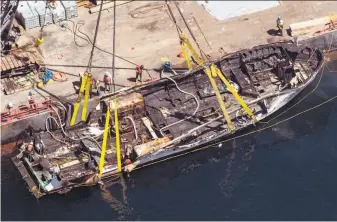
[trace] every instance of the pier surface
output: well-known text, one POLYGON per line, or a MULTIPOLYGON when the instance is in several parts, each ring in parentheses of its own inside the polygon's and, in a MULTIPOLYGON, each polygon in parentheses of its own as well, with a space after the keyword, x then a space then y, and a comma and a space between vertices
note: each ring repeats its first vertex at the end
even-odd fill
MULTIPOLYGON (((276 27, 276 19, 279 14, 284 18, 286 29, 292 23, 304 21, 332 14, 337 7, 337 1, 281 1, 280 6, 251 14, 220 21, 211 16, 203 7, 192 1, 180 1, 180 6, 200 45, 206 53, 215 58, 223 54, 218 50, 222 47, 225 52, 231 52, 270 42, 272 38, 282 38, 270 35, 276 27), (212 48, 209 47, 193 18, 194 16, 212 48)), ((147 69, 159 68, 162 62, 161 58, 168 57, 173 64, 180 64, 185 61, 177 56, 181 50, 176 29, 167 12, 163 1, 136 1, 125 4, 118 1, 117 5, 122 4, 118 6, 116 26, 116 54, 131 62, 116 58, 116 67, 129 68, 116 70, 116 90, 131 82, 135 76, 135 64, 143 64, 147 69), (148 7, 149 3, 153 6, 148 7)), ((57 24, 47 25, 44 29, 44 43, 41 47, 47 67, 58 71, 62 71, 68 74, 68 82, 57 82, 47 85, 44 89, 58 96, 65 101, 73 102, 77 96, 73 86, 79 83, 78 73, 86 71, 84 67, 66 67, 61 65, 74 65, 87 66, 92 45, 78 37, 74 43, 74 25, 81 21, 85 24, 79 29, 93 39, 98 13, 89 14, 88 9, 83 7, 79 7, 79 16, 72 21, 61 22, 68 25, 69 29, 63 30, 57 24)), ((112 53, 113 25, 113 8, 102 12, 101 20, 97 40, 97 46, 112 53)), ((12 102, 16 106, 27 103, 28 90, 12 95, 2 95, 1 109, 3 110, 8 102, 12 102)), ((95 48, 92 65, 95 66, 112 67, 112 56, 95 48)), ((105 71, 112 72, 111 68, 93 68, 92 73, 95 78, 102 80, 105 71)), ((186 35, 188 31, 175 7, 172 3, 173 12, 186 35)), ((33 92, 37 101, 51 95, 36 88, 33 92)), ((38 36, 40 28, 26 31, 28 36, 38 36)), ((159 77, 158 73, 150 71, 151 76, 159 77)), ((148 78, 147 72, 143 72, 143 79, 148 78)), ((292 39, 285 35, 284 39, 292 39)), ((81 36, 85 38, 81 33, 77 32, 81 36)))

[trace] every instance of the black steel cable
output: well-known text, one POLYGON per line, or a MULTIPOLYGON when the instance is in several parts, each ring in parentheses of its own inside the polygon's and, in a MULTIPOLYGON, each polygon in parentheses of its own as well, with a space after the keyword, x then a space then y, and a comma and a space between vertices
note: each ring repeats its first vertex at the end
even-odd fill
POLYGON ((103 4, 103 0, 101 0, 100 10, 98 16, 96 26, 95 32, 94 39, 92 46, 92 48, 90 58, 88 64, 88 66, 86 70, 87 71, 89 70, 90 73, 91 69, 90 67, 92 63, 92 60, 95 47, 98 31, 101 15, 103 4))
POLYGON ((183 20, 187 28, 195 43, 200 51, 201 56, 203 56, 204 53, 204 55, 207 59, 209 62, 210 60, 204 51, 202 50, 195 37, 186 20, 185 19, 185 18, 180 9, 177 2, 175 0, 174 2, 175 4, 177 9, 183 20))
POLYGON ((44 16, 44 23, 41 27, 40 32, 40 38, 42 38, 43 29, 46 24, 46 16, 47 8, 49 8, 48 1, 49 0, 46 0, 45 3, 46 4, 44 16))
MULTIPOLYGON (((86 23, 82 20, 78 21, 76 24, 71 20, 65 20, 71 22, 72 22, 73 26, 73 30, 72 30, 68 27, 67 27, 74 35, 74 42, 77 46, 82 47, 84 47, 88 45, 89 44, 93 44, 93 43, 88 35, 80 30, 80 28, 86 23), (78 37, 87 42, 87 44, 83 45, 78 44, 76 41, 76 37, 78 37), (77 31, 86 37, 86 38, 83 37, 77 34, 77 31)), ((129 60, 125 59, 127 57, 123 57, 116 55, 114 55, 118 58, 124 61, 134 65, 138 65, 137 64, 129 60)), ((105 50, 102 49, 95 45, 95 48, 101 51, 113 56, 114 54, 105 50)), ((62 28, 61 30, 63 30, 62 28)), ((128 56, 127 58, 129 58, 128 56)))
MULTIPOLYGON (((72 67, 81 68, 85 68, 88 66, 84 65, 80 65, 58 64, 45 64, 47 63, 43 64, 46 66, 63 67, 72 67)), ((114 67, 110 66, 91 66, 91 68, 104 69, 110 69, 114 67)), ((118 70, 134 70, 134 68, 126 67, 116 67, 115 65, 115 69, 118 70)), ((148 71, 153 71, 157 72, 161 69, 143 69, 147 71, 150 70, 148 71)))
MULTIPOLYGON (((115 87, 116 89, 115 84, 115 48, 116 32, 116 0, 114 0, 114 16, 113 20, 114 18, 113 25, 113 51, 112 55, 113 53, 112 66, 112 79, 114 92, 115 94, 115 87)), ((111 92, 111 88, 109 88, 110 90, 111 92)))
MULTIPOLYGON (((116 7, 131 3, 132 2, 137 0, 130 0, 130 1, 122 3, 118 5, 114 5, 114 7, 116 7)), ((93 14, 93 11, 92 13, 90 8, 89 11, 90 12, 88 13, 93 14)), ((112 7, 108 8, 103 9, 106 10, 107 10, 111 8, 112 7)), ((95 11, 94 13, 96 13, 95 11)))

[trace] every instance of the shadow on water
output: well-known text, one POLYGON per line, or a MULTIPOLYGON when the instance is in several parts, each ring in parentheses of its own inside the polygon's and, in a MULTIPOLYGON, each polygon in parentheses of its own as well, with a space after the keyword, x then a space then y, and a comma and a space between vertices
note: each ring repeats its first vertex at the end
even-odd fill
MULTIPOLYGON (((54 195, 43 197, 38 201, 29 193, 18 173, 14 168, 8 157, 2 157, 1 182, 2 195, 1 220, 337 220, 335 208, 337 202, 334 193, 337 186, 337 181, 334 176, 337 170, 336 132, 337 128, 337 100, 332 102, 261 132, 224 142, 209 149, 191 154, 133 172, 122 183, 112 184, 105 187, 89 187, 76 189, 65 195, 54 195)), ((318 88, 307 98, 283 115, 270 122, 272 124, 318 104, 337 95, 337 72, 325 72, 318 88)), ((277 115, 297 102, 315 88, 317 79, 297 97, 282 110, 274 115, 277 115)), ((331 71, 337 70, 337 61, 328 64, 331 71)), ((239 135, 256 129, 250 128, 242 131, 239 135)), ((257 130, 266 126, 257 124, 257 130)))

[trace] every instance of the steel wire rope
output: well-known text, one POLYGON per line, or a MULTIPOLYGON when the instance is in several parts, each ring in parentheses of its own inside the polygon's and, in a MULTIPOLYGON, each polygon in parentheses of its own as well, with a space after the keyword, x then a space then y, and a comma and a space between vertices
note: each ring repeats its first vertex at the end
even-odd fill
MULTIPOLYGON (((163 127, 159 130, 162 136, 164 136, 162 130, 170 127, 179 123, 187 120, 191 118, 196 114, 199 109, 200 104, 196 96, 191 93, 184 91, 181 89, 179 87, 176 81, 163 73, 165 72, 162 69, 161 74, 161 75, 173 82, 178 90, 182 93, 192 96, 195 100, 197 104, 197 106, 192 115, 191 115, 186 118, 180 120, 176 122, 175 122, 163 127)), ((172 68, 171 70, 176 74, 176 73, 172 68)))
POLYGON ((209 62, 210 62, 210 60, 206 54, 201 48, 198 42, 189 26, 187 22, 178 5, 177 1, 174 1, 176 7, 184 22, 188 30, 199 50, 202 57, 204 57, 204 55, 209 62))
POLYGON ((95 31, 94 38, 92 45, 92 47, 89 60, 88 65, 87 69, 86 67, 86 73, 87 71, 91 72, 91 67, 93 55, 94 51, 97 38, 98 30, 100 22, 101 15, 103 4, 103 0, 101 0, 101 3, 99 12, 97 20, 96 25, 95 31))
MULTIPOLYGON (((73 30, 72 30, 67 26, 63 27, 65 28, 63 30, 61 26, 60 28, 60 23, 59 25, 55 24, 56 25, 63 31, 67 30, 65 29, 68 28, 74 35, 74 42, 77 46, 82 47, 84 47, 90 44, 94 44, 93 43, 89 36, 81 30, 82 26, 86 25, 85 24, 84 20, 82 20, 78 21, 75 25, 75 22, 71 20, 67 20, 59 22, 71 22, 73 25, 73 30), (76 37, 80 38, 86 41, 88 43, 84 45, 82 45, 78 44, 77 40, 76 42, 76 37), (77 34, 77 32, 78 32, 85 36, 86 38, 83 37, 77 34)), ((131 64, 135 65, 136 64, 131 61, 124 58, 137 58, 135 57, 128 57, 115 55, 116 57, 125 61, 131 64)), ((112 53, 105 50, 95 45, 95 48, 99 50, 108 54, 113 55, 112 53)))
MULTIPOLYGON (((115 49, 116 43, 115 45, 116 35, 116 0, 114 0, 114 10, 113 27, 113 50, 112 57, 113 55, 112 62, 112 78, 113 90, 114 94, 116 92, 115 77, 115 49)), ((111 87, 109 87, 110 93, 111 91, 111 87)), ((115 97, 116 99, 116 96, 115 97)))

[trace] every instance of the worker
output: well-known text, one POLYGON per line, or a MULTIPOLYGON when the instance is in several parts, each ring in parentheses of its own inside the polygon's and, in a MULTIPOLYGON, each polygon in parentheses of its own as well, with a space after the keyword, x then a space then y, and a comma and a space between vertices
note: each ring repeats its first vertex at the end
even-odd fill
POLYGON ((28 103, 30 104, 30 108, 34 109, 32 108, 34 108, 35 110, 36 106, 33 95, 31 91, 29 91, 28 96, 28 103))
POLYGON ((13 104, 10 102, 9 102, 6 107, 8 111, 9 115, 11 115, 11 109, 13 108, 13 104))
POLYGON ((91 76, 90 81, 90 87, 89 94, 90 98, 92 98, 93 90, 95 86, 96 82, 96 81, 93 76, 91 76))
POLYGON ((163 65, 163 70, 166 72, 170 72, 172 68, 172 63, 168 61, 166 61, 163 65))
POLYGON ((278 31, 279 31, 281 36, 283 36, 283 30, 284 22, 281 16, 278 16, 277 20, 276 20, 278 31))
POLYGON ((99 80, 96 80, 95 87, 97 90, 97 96, 101 96, 100 82, 99 80))
POLYGON ((23 156, 27 158, 29 158, 33 151, 33 143, 34 145, 33 141, 31 141, 23 152, 23 156))
POLYGON ((111 74, 109 72, 105 72, 104 78, 105 92, 108 91, 112 90, 111 89, 111 86, 110 88, 111 84, 112 77, 111 74))
POLYGON ((139 66, 138 64, 136 67, 136 81, 135 79, 136 83, 138 79, 138 75, 140 78, 140 82, 142 82, 142 72, 144 68, 144 66, 142 65, 139 66))
POLYGON ((56 9, 56 0, 48 0, 49 6, 54 9, 56 9))

